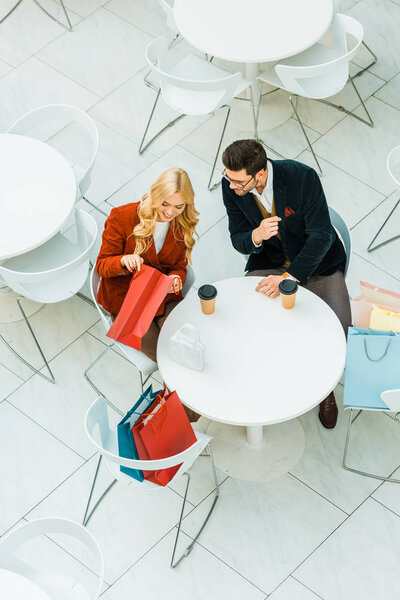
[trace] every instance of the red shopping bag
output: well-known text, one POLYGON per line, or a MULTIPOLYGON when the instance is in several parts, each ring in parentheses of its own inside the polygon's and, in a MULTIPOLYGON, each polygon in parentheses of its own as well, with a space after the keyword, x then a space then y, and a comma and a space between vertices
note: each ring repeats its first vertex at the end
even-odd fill
POLYGON ((139 350, 141 349, 141 341, 143 337, 147 332, 153 319, 166 295, 171 284, 171 278, 157 270, 146 265, 142 265, 140 270, 134 274, 126 296, 120 310, 111 327, 106 335, 112 339, 139 350))
MULTIPOLYGON (((153 460, 166 458, 184 451, 197 441, 195 434, 183 407, 178 395, 175 391, 166 395, 164 390, 133 427, 132 430, 138 454, 140 460, 153 460)), ((155 471, 143 471, 144 478, 157 484, 163 486, 168 484, 180 468, 181 464, 172 467, 155 471)))

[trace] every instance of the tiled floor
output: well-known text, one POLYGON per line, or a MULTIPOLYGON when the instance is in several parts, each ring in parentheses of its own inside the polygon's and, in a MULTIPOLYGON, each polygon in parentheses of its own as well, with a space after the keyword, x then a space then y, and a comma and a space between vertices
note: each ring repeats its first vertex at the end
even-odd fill
MULTIPOLYGON (((190 557, 172 572, 169 559, 183 488, 180 483, 151 495, 134 494, 131 489, 115 486, 89 525, 102 547, 106 562, 104 600, 119 600, 125 597, 214 600, 222 598, 260 600, 398 600, 400 591, 397 569, 400 556, 400 489, 395 485, 359 477, 340 468, 347 419, 341 408, 337 428, 329 432, 321 427, 315 410, 301 417, 307 443, 302 459, 287 476, 260 485, 222 478, 220 505, 190 557)), ((141 156, 136 152, 155 92, 143 84, 145 69, 144 48, 151 38, 166 31, 157 0, 66 0, 75 29, 68 33, 41 13, 31 0, 26 0, 0 28, 0 131, 5 131, 18 116, 41 104, 57 102, 79 105, 97 120, 101 143, 88 199, 108 213, 113 206, 139 199, 160 172, 171 166, 183 166, 192 178, 200 213, 199 240, 193 253, 197 284, 243 274, 243 258, 231 248, 220 190, 209 193, 206 186, 223 116, 182 119, 141 156)), ((104 350, 107 341, 95 310, 78 297, 41 308, 31 318, 58 382, 53 386, 30 372, 0 344, 0 536, 25 519, 54 515, 81 520, 96 460, 83 430, 83 414, 95 396, 82 377, 85 367, 104 350)), ((399 196, 386 169, 386 155, 400 140, 400 0, 344 0, 342 8, 364 24, 366 40, 379 56, 377 64, 356 81, 376 124, 374 129, 318 103, 299 99, 299 111, 313 140, 324 171, 323 182, 329 204, 338 209, 352 229, 353 253, 348 283, 351 295, 359 294, 358 281, 362 279, 400 292, 400 239, 369 254, 365 248, 399 196)), ((353 427, 357 442, 352 459, 388 474, 400 468, 400 433, 396 423, 378 415, 363 415, 353 427)), ((122 411, 130 406, 139 389, 138 372, 114 351, 94 369, 93 378, 122 411)), ((185 540, 189 539, 209 504, 212 485, 204 460, 193 468, 193 486, 183 527, 185 540)), ((313 166, 313 159, 293 117, 281 127, 261 134, 271 147, 313 166)), ((47 539, 35 550, 51 561, 59 558, 89 580, 94 579, 86 556, 63 540, 47 539)), ((0 333, 37 365, 41 365, 22 321, 0 324, 0 333)), ((71 159, 86 152, 84 141, 78 143, 73 126, 58 132, 43 132, 53 145, 71 159)), ((250 111, 236 101, 224 142, 251 135, 250 111)), ((379 239, 389 238, 399 233, 400 207, 379 239)), ((337 101, 360 111, 348 85, 337 101)), ((154 126, 161 126, 171 117, 171 110, 163 107, 154 126)), ((189 47, 183 40, 174 47, 175 56, 182 56, 189 47)), ((44 0, 47 8, 60 14, 56 0, 44 0)), ((12 6, 12 0, 2 0, 0 11, 12 6)), ((107 485, 108 476, 104 471, 98 484, 107 485)), ((337 386, 337 399, 341 402, 343 387, 337 386)), ((95 212, 101 230, 105 219, 95 212)), ((6 290, 0 289, 0 308, 6 290)))

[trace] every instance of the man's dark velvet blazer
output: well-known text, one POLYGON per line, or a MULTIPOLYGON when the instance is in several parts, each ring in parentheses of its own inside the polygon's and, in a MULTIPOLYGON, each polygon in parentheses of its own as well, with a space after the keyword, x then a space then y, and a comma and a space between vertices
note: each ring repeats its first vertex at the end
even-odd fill
POLYGON ((250 255, 245 270, 248 271, 281 267, 287 255, 291 263, 287 271, 304 285, 312 275, 330 275, 339 269, 343 271, 346 259, 344 248, 331 224, 326 199, 317 173, 311 168, 299 162, 291 160, 271 161, 273 168, 273 185, 275 212, 282 219, 279 223, 279 232, 281 241, 275 236, 264 242, 257 248, 252 241, 252 231, 258 227, 263 218, 252 192, 240 197, 229 186, 229 182, 223 177, 222 184, 223 200, 227 210, 231 240, 235 249, 243 254, 250 255))

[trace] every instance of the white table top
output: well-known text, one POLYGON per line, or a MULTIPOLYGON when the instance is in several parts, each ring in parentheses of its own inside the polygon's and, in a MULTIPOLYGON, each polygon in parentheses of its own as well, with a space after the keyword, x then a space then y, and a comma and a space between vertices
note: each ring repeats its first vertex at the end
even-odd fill
POLYGON ((48 144, 26 136, 7 134, 0 134, 0 163, 1 167, 0 186, 0 260, 21 254, 39 246, 56 234, 69 215, 75 203, 76 191, 76 183, 72 169, 65 158, 48 144))
POLYGON ((41 588, 32 581, 17 573, 3 569, 0 569, 0 598, 7 600, 51 600, 49 595, 41 588))
POLYGON ((174 17, 179 31, 187 41, 202 52, 230 61, 248 63, 255 63, 275 61, 299 53, 318 41, 328 30, 333 15, 332 0, 247 0, 243 2, 236 0, 174 0, 174 17))
POLYGON ((213 420, 236 425, 265 425, 286 421, 310 410, 326 397, 336 386, 344 369, 346 346, 344 332, 337 317, 327 304, 314 294, 300 287, 298 291, 294 310, 282 309, 280 298, 270 299, 254 291, 259 279, 255 277, 241 277, 214 283, 218 291, 215 313, 209 316, 202 314, 198 294, 191 294, 177 305, 165 322, 159 336, 157 355, 158 365, 163 378, 169 389, 177 391, 183 403, 197 412, 213 420), (170 360, 168 354, 168 340, 183 323, 195 325, 206 348, 204 370, 200 372, 184 367, 170 360))

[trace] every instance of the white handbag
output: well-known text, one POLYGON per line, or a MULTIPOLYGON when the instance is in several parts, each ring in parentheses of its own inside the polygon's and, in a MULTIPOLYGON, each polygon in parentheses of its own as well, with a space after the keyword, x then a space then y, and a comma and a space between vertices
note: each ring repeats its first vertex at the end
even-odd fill
POLYGON ((204 353, 205 347, 203 343, 201 343, 199 334, 195 327, 189 324, 183 324, 169 340, 169 355, 172 360, 184 366, 200 371, 203 369, 204 363, 204 353))

